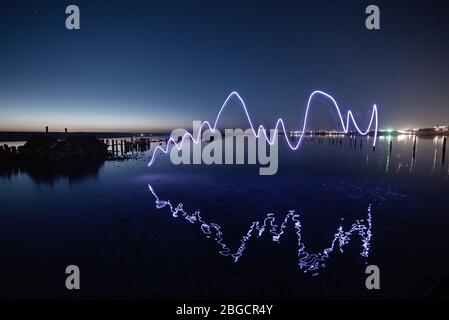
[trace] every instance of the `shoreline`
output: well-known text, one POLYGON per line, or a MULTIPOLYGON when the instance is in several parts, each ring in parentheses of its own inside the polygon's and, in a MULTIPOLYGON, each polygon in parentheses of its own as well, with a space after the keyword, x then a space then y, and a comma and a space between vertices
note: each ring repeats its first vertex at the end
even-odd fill
POLYGON ((47 133, 43 132, 0 132, 0 143, 9 142, 14 142, 27 141, 32 137, 38 135, 47 135, 52 138, 57 139, 63 139, 69 136, 93 136, 99 139, 104 139, 132 137, 141 137, 162 136, 167 135, 170 133, 158 132, 144 132, 140 133, 132 132, 67 132, 69 133, 61 132, 51 132, 47 133))

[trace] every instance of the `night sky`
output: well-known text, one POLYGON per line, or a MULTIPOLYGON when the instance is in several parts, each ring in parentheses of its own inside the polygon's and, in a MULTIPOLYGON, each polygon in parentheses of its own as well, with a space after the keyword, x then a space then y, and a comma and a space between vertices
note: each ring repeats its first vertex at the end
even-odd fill
MULTIPOLYGON (((56 132, 68 127, 72 131, 163 131, 178 127, 192 128, 192 120, 212 120, 230 91, 237 90, 245 100, 256 122, 272 127, 277 117, 284 117, 289 128, 298 129, 302 123, 306 101, 311 92, 318 89, 333 95, 344 110, 352 109, 363 127, 367 124, 373 103, 378 103, 380 128, 407 128, 449 124, 449 1, 289 1, 166 1, 36 1, 0 0, 0 131, 41 131, 47 125, 56 132), (370 4, 379 5, 381 12, 381 31, 370 31, 365 28, 365 7, 370 4), (79 5, 81 12, 81 30, 70 31, 65 28, 65 7, 71 4, 79 5)), ((338 123, 325 100, 316 102, 311 117, 311 128, 335 129, 338 123)), ((234 109, 227 112, 224 126, 245 127, 241 111, 234 109)))

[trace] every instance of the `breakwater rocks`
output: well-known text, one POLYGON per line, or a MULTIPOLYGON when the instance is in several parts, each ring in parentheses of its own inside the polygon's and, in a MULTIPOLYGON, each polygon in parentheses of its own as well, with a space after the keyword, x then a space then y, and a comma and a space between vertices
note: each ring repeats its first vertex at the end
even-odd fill
POLYGON ((70 136, 63 140, 57 140, 45 135, 38 135, 30 138, 24 146, 20 147, 9 147, 6 145, 0 146, 0 162, 6 163, 25 162, 31 161, 35 163, 57 163, 82 160, 106 160, 109 156, 106 144, 92 136, 70 136))

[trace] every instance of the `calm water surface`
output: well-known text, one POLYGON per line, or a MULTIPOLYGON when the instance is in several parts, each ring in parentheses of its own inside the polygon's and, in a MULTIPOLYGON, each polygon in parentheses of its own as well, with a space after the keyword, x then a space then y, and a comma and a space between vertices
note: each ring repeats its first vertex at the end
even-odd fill
POLYGON ((416 154, 413 159, 413 137, 381 138, 375 151, 370 148, 372 141, 358 138, 356 146, 345 137, 341 144, 325 138, 307 139, 299 151, 293 153, 281 142, 278 174, 274 176, 258 176, 258 166, 173 166, 167 156, 160 156, 152 168, 147 167, 149 152, 130 160, 97 165, 50 169, 45 171, 27 168, 3 168, 0 172, 0 273, 1 281, 0 298, 45 298, 230 298, 420 298, 439 280, 449 274, 449 215, 448 160, 442 161, 442 138, 417 140, 416 154), (81 292, 68 292, 65 288, 65 267, 71 264, 79 265, 81 272, 81 292), (370 264, 378 265, 381 271, 381 291, 365 290, 365 267, 370 264))

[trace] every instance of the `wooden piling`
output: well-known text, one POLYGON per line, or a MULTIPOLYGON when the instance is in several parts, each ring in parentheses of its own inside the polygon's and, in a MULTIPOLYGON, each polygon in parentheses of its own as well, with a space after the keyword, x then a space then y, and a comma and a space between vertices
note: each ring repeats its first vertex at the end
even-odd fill
POLYGON ((442 164, 446 163, 445 162, 446 144, 447 140, 447 139, 445 136, 443 140, 442 155, 442 164))
POLYGON ((412 158, 415 159, 416 153, 416 151, 417 137, 415 134, 413 148, 413 153, 412 158))
POLYGON ((390 140, 389 145, 389 154, 393 153, 392 152, 392 140, 390 140))

